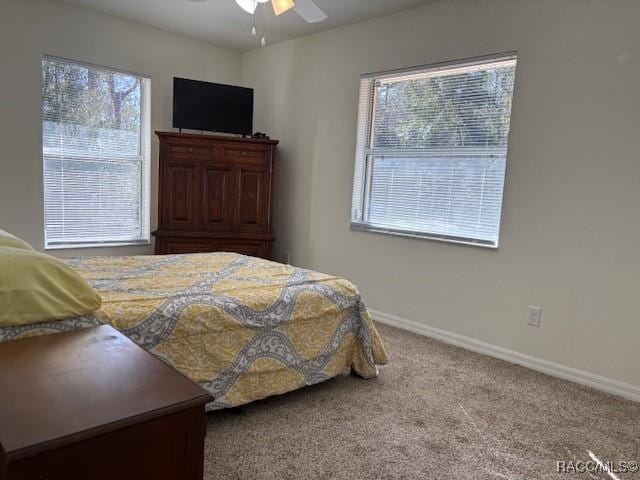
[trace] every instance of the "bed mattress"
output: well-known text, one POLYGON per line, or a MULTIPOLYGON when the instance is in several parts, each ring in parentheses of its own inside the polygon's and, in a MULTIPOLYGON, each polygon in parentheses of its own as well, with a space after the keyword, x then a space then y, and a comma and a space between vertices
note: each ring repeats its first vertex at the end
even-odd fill
POLYGON ((377 364, 386 364, 387 354, 356 287, 346 279, 229 252, 183 255, 75 258, 66 260, 102 295, 103 304, 100 310, 89 316, 32 325, 0 328, 0 341, 89 327, 104 323, 112 325, 137 343, 207 389, 216 399, 209 409, 237 406, 265 397, 321 382, 351 369, 365 379, 378 375, 377 364))

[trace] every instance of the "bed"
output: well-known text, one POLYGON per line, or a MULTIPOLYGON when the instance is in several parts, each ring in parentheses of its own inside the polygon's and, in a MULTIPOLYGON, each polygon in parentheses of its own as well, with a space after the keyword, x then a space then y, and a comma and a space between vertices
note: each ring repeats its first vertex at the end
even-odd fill
POLYGON ((86 328, 104 323, 112 325, 140 345, 207 389, 216 399, 207 409, 233 407, 321 382, 350 370, 364 378, 377 377, 378 365, 387 363, 387 354, 356 287, 346 279, 233 253, 207 253, 183 255, 73 258, 65 261, 81 274, 102 296, 102 308, 93 314, 59 321, 0 328, 0 342, 24 337, 86 328))

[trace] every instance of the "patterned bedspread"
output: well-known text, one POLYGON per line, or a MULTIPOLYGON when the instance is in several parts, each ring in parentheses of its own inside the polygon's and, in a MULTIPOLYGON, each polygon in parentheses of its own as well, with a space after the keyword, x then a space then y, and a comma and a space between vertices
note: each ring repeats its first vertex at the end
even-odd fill
POLYGON ((384 347, 354 285, 344 279, 246 256, 228 253, 184 255, 76 258, 67 260, 103 297, 102 309, 90 316, 24 326, 0 328, 0 341, 35 335, 78 329, 105 323, 112 325, 143 347, 164 360, 211 392, 216 400, 209 408, 221 408, 240 405, 275 394, 280 394, 336 376, 350 368, 366 379, 378 374, 376 364, 386 364, 387 356, 384 347))

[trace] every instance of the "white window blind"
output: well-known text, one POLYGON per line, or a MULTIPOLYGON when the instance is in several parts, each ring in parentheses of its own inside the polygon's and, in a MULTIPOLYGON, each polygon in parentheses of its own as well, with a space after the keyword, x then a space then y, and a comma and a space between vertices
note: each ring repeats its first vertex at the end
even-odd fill
POLYGON ((511 108, 516 66, 515 53, 501 56, 363 76, 361 82, 356 160, 351 221, 353 229, 413 236, 493 247, 497 247, 498 243, 511 108))
POLYGON ((58 248, 149 243, 150 136, 149 115, 150 79, 141 76, 53 57, 42 57, 42 110, 45 223, 45 248, 58 248))

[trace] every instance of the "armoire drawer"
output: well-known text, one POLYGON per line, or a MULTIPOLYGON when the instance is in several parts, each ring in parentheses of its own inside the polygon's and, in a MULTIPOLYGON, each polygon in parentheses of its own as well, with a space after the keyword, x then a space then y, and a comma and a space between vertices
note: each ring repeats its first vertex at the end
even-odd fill
POLYGON ((224 146, 223 149, 223 158, 227 159, 231 158, 236 159, 263 160, 266 158, 265 151, 264 149, 259 149, 245 148, 241 146, 224 146))
POLYGON ((156 254, 182 254, 195 253, 218 252, 228 252, 257 257, 266 258, 270 258, 271 241, 267 240, 255 240, 239 238, 215 238, 193 237, 158 237, 156 245, 156 254))
POLYGON ((257 257, 267 258, 269 254, 268 242, 237 239, 219 240, 215 241, 216 251, 230 252, 245 255, 257 257))
POLYGON ((201 146, 176 143, 170 143, 166 146, 168 155, 175 158, 184 158, 202 160, 209 160, 212 156, 211 148, 206 146, 201 146))
POLYGON ((163 253, 170 254, 176 254, 197 253, 215 251, 211 239, 201 239, 173 237, 168 237, 161 240, 164 245, 163 253))

